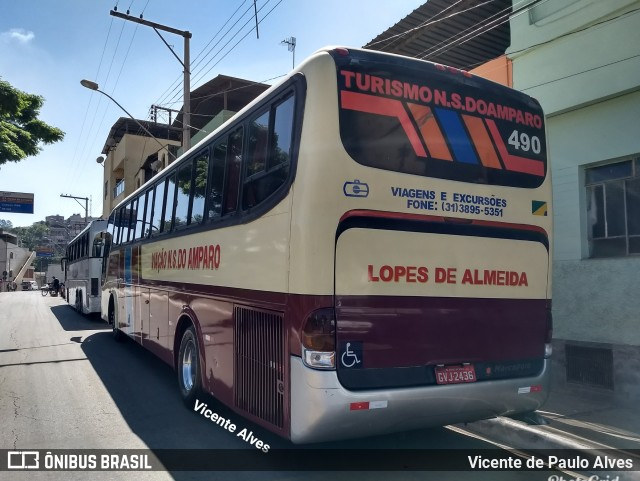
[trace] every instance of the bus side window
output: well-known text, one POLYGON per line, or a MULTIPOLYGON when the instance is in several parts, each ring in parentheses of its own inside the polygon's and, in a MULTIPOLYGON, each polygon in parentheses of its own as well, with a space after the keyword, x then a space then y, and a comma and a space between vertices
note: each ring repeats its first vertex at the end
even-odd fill
POLYGON ((188 218, 190 199, 193 190, 192 187, 192 168, 193 162, 190 161, 180 167, 177 176, 175 211, 174 220, 174 227, 177 228, 188 225, 188 218))
POLYGON ((118 243, 119 245, 125 243, 126 236, 125 227, 124 229, 125 207, 121 207, 118 212, 118 218, 117 216, 118 224, 117 223, 118 231, 118 243))
POLYGON ((284 164, 289 165, 291 157, 292 140, 294 120, 294 98, 293 95, 277 106, 275 110, 275 114, 274 129, 272 139, 272 150, 270 159, 269 170, 284 164))
POLYGON ((114 225, 113 244, 115 245, 119 245, 120 243, 120 221, 121 211, 119 208, 114 214, 114 225))
POLYGON ((227 151, 227 145, 226 138, 213 146, 213 153, 211 165, 210 184, 207 188, 208 212, 207 218, 210 220, 222 217, 222 208, 224 187, 227 151))
POLYGON ((249 134, 247 162, 246 173, 246 177, 250 177, 255 174, 264 171, 267 165, 267 153, 269 133, 269 128, 270 110, 258 117, 250 123, 249 134))
POLYGON ((138 197, 132 200, 130 207, 130 217, 129 230, 128 241, 133 241, 135 237, 135 228, 137 216, 138 206, 138 197))
POLYGON ((175 205, 176 185, 176 175, 174 172, 167 180, 167 188, 165 197, 166 199, 164 213, 164 220, 163 225, 161 228, 161 232, 170 232, 173 228, 173 217, 175 205))
POLYGON ((143 195, 138 198, 137 213, 135 220, 134 218, 135 225, 133 238, 136 240, 140 239, 142 236, 144 220, 146 200, 147 196, 143 195))
MULTIPOLYGON (((292 94, 283 102, 279 104, 272 110, 273 114, 270 125, 263 122, 260 126, 260 130, 264 135, 264 161, 262 152, 255 150, 256 156, 251 158, 251 147, 245 183, 243 190, 243 209, 249 209, 264 201, 286 182, 289 174, 293 126, 294 98, 292 94), (269 140, 269 154, 266 158, 267 146, 267 136, 269 140)), ((256 123, 262 120, 269 120, 264 115, 252 123, 252 130, 256 123)), ((250 146, 254 139, 252 134, 250 141, 250 146)), ((260 147, 260 142, 256 143, 260 147)))
POLYGON ((127 243, 128 241, 129 232, 131 207, 131 202, 125 206, 121 208, 121 230, 120 243, 123 244, 127 243))
POLYGON ((154 189, 149 189, 146 194, 147 201, 146 202, 146 206, 145 221, 143 231, 143 238, 148 238, 152 230, 152 210, 154 194, 154 189))
POLYGON ((104 237, 102 231, 95 234, 92 246, 92 250, 91 257, 103 257, 104 237))
POLYGON ((153 212, 153 217, 151 227, 151 236, 156 235, 160 233, 162 224, 163 217, 163 207, 165 187, 166 182, 163 180, 156 185, 155 190, 155 194, 153 212))
POLYGON ((209 166, 209 153, 207 149, 194 160, 194 173, 193 194, 190 201, 190 206, 189 210, 190 214, 188 224, 197 224, 202 222, 204 215, 204 210, 207 187, 207 181, 209 166))
POLYGON ((223 215, 227 215, 236 211, 238 203, 238 194, 240 181, 242 161, 242 147, 243 135, 242 126, 229 136, 229 144, 227 152, 227 176, 224 196, 223 215))
POLYGON ((107 229, 108 239, 110 238, 112 243, 114 242, 115 219, 114 220, 115 214, 116 213, 112 213, 109 218, 108 221, 107 229))

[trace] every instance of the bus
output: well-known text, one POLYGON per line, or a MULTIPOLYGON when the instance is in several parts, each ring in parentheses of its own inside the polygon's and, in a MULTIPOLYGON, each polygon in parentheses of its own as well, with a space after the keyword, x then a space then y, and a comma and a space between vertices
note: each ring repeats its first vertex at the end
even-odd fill
POLYGON ((366 436, 535 411, 548 395, 552 329, 550 289, 551 193, 543 112, 538 102, 524 94, 460 70, 420 60, 368 50, 337 47, 321 49, 114 208, 110 216, 107 237, 110 241, 101 308, 117 339, 128 336, 175 368, 181 397, 191 409, 204 391, 246 418, 297 444, 366 436))
POLYGON ((107 225, 107 221, 100 219, 91 222, 73 239, 67 244, 66 255, 61 261, 61 265, 64 275, 64 293, 67 303, 83 314, 99 314, 101 310, 101 289, 105 241, 107 225))

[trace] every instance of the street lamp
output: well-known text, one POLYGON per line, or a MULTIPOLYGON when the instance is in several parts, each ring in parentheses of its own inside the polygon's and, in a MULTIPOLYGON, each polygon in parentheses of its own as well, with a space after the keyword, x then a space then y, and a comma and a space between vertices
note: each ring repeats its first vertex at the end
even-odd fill
POLYGON ((99 85, 95 82, 88 80, 84 79, 80 81, 80 82, 83 87, 96 91, 106 96, 112 101, 122 110, 126 113, 128 117, 132 119, 147 135, 155 140, 161 147, 163 149, 167 148, 167 150, 172 157, 176 159, 175 155, 174 155, 169 151, 168 146, 163 145, 148 129, 135 118, 118 102, 111 96, 105 92, 99 89, 99 85))

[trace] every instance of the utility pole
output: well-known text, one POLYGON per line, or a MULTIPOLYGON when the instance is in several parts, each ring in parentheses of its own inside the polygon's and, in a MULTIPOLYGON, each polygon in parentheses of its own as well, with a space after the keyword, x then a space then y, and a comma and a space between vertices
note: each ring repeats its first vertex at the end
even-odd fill
POLYGON ((60 197, 71 198, 72 198, 82 206, 82 204, 80 204, 79 200, 84 200, 85 202, 85 224, 87 223, 88 219, 88 204, 89 198, 87 197, 80 197, 64 194, 60 194, 60 197))
POLYGON ((110 15, 153 28, 154 30, 180 63, 183 65, 184 79, 183 100, 184 104, 183 111, 183 136, 182 145, 184 153, 191 148, 190 122, 190 53, 189 42, 192 35, 189 31, 183 31, 164 25, 142 19, 142 14, 140 18, 118 12, 115 10, 111 10, 110 15), (184 39, 184 51, 183 60, 180 59, 173 49, 159 32, 159 30, 182 36, 184 39))
POLYGON ((158 115, 158 111, 164 111, 168 113, 168 117, 169 119, 168 124, 170 125, 172 121, 172 113, 178 113, 181 111, 173 109, 153 104, 151 106, 151 114, 152 120, 153 122, 157 122, 158 115))

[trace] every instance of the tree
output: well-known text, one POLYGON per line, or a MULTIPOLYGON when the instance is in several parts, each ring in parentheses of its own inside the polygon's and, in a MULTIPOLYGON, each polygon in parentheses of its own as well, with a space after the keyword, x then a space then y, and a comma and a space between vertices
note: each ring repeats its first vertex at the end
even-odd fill
POLYGON ((20 240, 21 246, 27 248, 30 250, 34 250, 41 245, 45 245, 48 243, 46 238, 49 236, 50 232, 49 227, 42 221, 34 223, 32 226, 26 227, 15 227, 11 230, 20 240))
POLYGON ((63 131, 46 123, 38 118, 44 101, 43 97, 18 90, 0 78, 0 166, 9 161, 18 162, 29 156, 35 156, 42 150, 41 143, 50 144, 62 140, 64 136, 63 131))
POLYGON ((0 219, 0 229, 9 230, 11 230, 13 227, 12 222, 4 219, 0 219))

